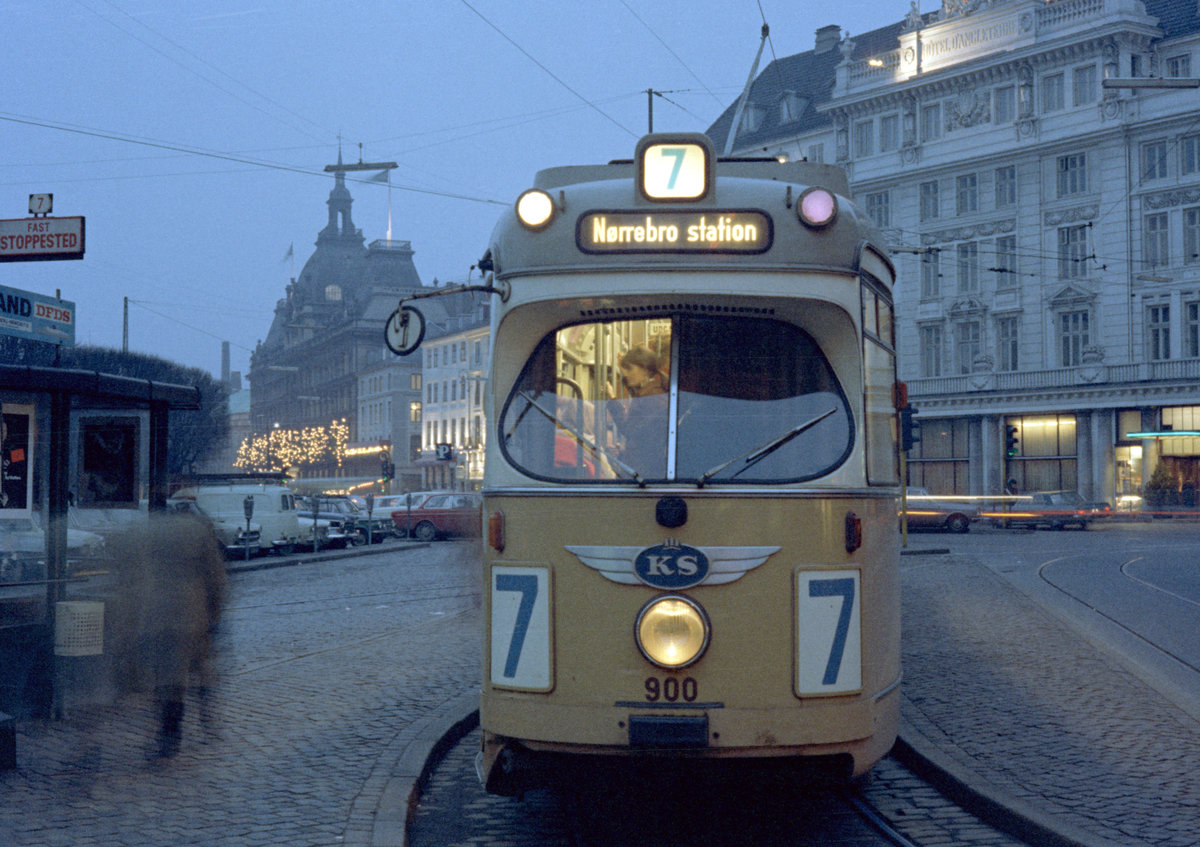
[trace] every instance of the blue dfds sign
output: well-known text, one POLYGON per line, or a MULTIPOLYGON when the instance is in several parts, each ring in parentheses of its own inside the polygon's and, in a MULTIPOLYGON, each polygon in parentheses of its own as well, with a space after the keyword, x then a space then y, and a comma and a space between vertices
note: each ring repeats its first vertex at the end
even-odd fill
POLYGON ((75 342, 75 303, 6 287, 0 286, 0 334, 72 347, 75 342))

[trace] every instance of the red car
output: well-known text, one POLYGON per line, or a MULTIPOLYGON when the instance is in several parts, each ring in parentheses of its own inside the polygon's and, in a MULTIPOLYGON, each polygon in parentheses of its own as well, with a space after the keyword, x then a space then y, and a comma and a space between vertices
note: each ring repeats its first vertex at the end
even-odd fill
POLYGON ((469 492, 449 492, 432 495, 410 510, 402 509, 392 512, 392 519, 398 531, 402 536, 408 533, 411 524, 411 537, 426 542, 440 538, 470 536, 478 537, 481 533, 482 518, 481 511, 482 500, 480 494, 469 492))

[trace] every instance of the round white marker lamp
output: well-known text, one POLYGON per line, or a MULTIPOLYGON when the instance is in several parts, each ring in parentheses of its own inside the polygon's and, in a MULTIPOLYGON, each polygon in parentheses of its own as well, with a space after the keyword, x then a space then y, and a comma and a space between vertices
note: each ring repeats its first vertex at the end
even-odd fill
POLYGON ((801 221, 806 225, 813 228, 819 228, 827 226, 836 219, 838 209, 836 197, 829 191, 823 188, 814 187, 805 190, 800 196, 796 204, 797 213, 801 221))
POLYGON ((518 218, 525 227, 532 230, 539 230, 549 225, 554 215, 554 202, 550 195, 540 189, 530 189, 521 194, 516 203, 516 210, 518 218))

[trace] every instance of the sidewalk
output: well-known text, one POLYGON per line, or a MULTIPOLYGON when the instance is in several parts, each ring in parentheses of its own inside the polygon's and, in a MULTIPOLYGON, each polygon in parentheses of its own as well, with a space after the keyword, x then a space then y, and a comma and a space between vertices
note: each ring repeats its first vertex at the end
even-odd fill
POLYGON ((1200 845, 1200 724, 1117 662, 987 569, 964 556, 906 556, 902 558, 904 695, 900 755, 920 768, 922 760, 937 771, 936 776, 965 798, 973 791, 994 800, 993 810, 1010 825, 1025 826, 1029 843, 1044 844, 1050 832, 1060 834, 1062 843, 1167 846, 1200 845))

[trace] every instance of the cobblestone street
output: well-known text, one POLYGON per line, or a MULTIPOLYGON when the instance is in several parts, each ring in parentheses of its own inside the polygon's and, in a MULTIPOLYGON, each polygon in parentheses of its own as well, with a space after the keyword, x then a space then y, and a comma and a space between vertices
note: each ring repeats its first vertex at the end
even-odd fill
POLYGON ((376 555, 233 576, 223 635, 222 674, 214 725, 208 733, 199 724, 195 700, 188 702, 182 751, 173 761, 148 760, 155 747, 156 717, 149 695, 128 695, 112 706, 73 706, 63 721, 23 722, 18 739, 18 769, 0 776, 6 800, 0 815, 0 843, 14 847, 41 845, 367 845, 381 793, 415 722, 478 683, 478 622, 474 544, 442 544, 419 550, 388 549, 376 555))

